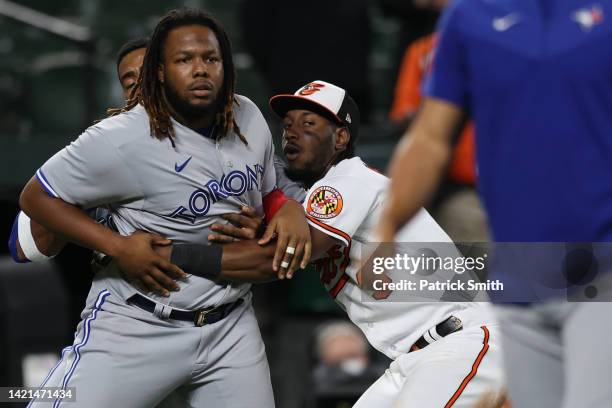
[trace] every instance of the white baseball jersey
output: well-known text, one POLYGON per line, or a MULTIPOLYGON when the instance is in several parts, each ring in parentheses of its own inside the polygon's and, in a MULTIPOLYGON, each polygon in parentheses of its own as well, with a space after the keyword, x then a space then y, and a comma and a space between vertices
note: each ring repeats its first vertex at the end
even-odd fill
MULTIPOLYGON (((389 180, 383 175, 367 167, 359 157, 342 161, 330 169, 326 175, 311 187, 304 205, 310 225, 343 243, 328 250, 328 256, 315 262, 322 282, 331 295, 347 313, 349 317, 364 333, 372 346, 393 359, 408 351, 415 341, 428 330, 451 315, 461 318, 465 325, 474 323, 474 318, 484 323, 492 323, 493 319, 487 305, 469 302, 445 302, 393 300, 394 291, 388 299, 376 301, 359 287, 357 274, 363 248, 367 243, 376 242, 373 234, 382 209, 389 180)), ((397 234, 396 242, 434 242, 453 243, 449 237, 425 210, 421 209, 406 227, 397 234)))
MULTIPOLYGON (((105 205, 110 208, 112 218, 120 234, 128 235, 138 229, 162 235, 178 243, 193 243, 206 244, 211 225, 216 222, 225 223, 219 215, 230 212, 239 212, 242 205, 252 205, 262 215, 262 197, 275 188, 276 180, 273 162, 274 148, 267 124, 258 108, 246 97, 236 95, 239 105, 234 105, 236 122, 249 144, 244 144, 235 133, 217 138, 206 137, 173 120, 175 137, 161 140, 151 136, 148 115, 142 106, 136 106, 130 111, 104 120, 87 129, 79 138, 47 161, 37 172, 37 177, 49 194, 86 209, 105 205)), ((250 288, 250 284, 218 283, 196 276, 190 276, 187 282, 177 282, 181 287, 180 292, 171 292, 169 299, 148 294, 156 301, 178 308, 191 310, 233 301, 245 294, 250 288)), ((125 300, 137 292, 136 288, 122 278, 112 263, 93 278, 92 293, 105 289, 125 300)))

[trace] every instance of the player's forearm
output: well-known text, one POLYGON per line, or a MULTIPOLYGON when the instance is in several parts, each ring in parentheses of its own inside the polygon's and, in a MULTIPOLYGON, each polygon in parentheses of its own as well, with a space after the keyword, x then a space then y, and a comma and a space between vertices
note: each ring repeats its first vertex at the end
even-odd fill
POLYGON ((39 223, 31 219, 30 222, 31 233, 37 246, 42 253, 48 256, 53 256, 58 254, 63 249, 67 242, 66 240, 62 239, 56 234, 53 233, 39 223))
POLYGON ((407 222, 432 198, 443 175, 451 155, 451 146, 447 144, 428 137, 423 133, 411 132, 405 136, 395 152, 390 165, 390 175, 391 179, 388 197, 381 221, 381 229, 385 230, 386 239, 393 235, 407 222))
POLYGON ((262 283, 277 279, 277 273, 273 270, 272 265, 275 249, 275 243, 268 244, 264 246, 258 245, 256 240, 247 240, 224 245, 222 258, 220 279, 236 282, 262 283))
POLYGON ((164 247, 155 247, 156 252, 179 267, 187 273, 216 281, 224 281, 257 283, 270 281, 276 279, 276 274, 271 267, 275 248, 274 243, 263 246, 258 245, 256 240, 246 240, 223 245, 212 244, 213 246, 192 244, 176 244, 164 247))
POLYGON ((122 237, 109 229, 102 226, 89 217, 86 213, 77 207, 57 198, 50 197, 35 178, 32 178, 25 187, 21 194, 19 204, 23 211, 34 221, 54 234, 60 239, 73 242, 79 245, 102 252, 111 256, 115 256, 120 252, 122 237))

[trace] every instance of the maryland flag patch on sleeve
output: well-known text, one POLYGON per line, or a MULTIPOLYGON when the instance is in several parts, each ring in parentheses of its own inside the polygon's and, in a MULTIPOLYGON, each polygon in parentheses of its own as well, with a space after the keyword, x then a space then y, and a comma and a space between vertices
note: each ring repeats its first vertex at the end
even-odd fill
POLYGON ((342 210, 343 201, 342 197, 338 191, 329 186, 320 186, 313 191, 308 199, 307 208, 306 213, 313 217, 321 219, 328 219, 338 216, 342 210))

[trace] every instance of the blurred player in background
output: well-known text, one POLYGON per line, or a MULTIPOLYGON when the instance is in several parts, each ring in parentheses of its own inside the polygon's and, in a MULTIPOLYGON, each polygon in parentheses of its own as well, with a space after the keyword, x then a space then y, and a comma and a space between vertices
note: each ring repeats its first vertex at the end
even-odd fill
POLYGON ((116 66, 117 70, 118 78, 122 88, 125 100, 129 99, 131 90, 137 84, 146 51, 149 43, 149 39, 145 37, 128 41, 122 46, 117 54, 116 66))
POLYGON ((349 322, 341 320, 333 320, 323 324, 315 329, 314 336, 314 355, 315 363, 312 370, 312 389, 309 395, 309 407, 336 407, 343 402, 347 406, 354 404, 365 390, 378 379, 388 366, 386 359, 374 358, 370 355, 371 349, 365 337, 358 327, 349 322))
POLYGON ((316 354, 322 365, 327 366, 337 366, 349 373, 360 373, 366 368, 369 362, 368 347, 366 340, 361 332, 353 325, 347 322, 338 321, 325 324, 317 330, 315 342, 316 354))
MULTIPOLYGON (((433 216, 436 220, 455 242, 489 242, 488 227, 485 214, 476 192, 477 170, 475 158, 475 139, 473 123, 468 122, 456 139, 447 174, 432 201, 429 207, 433 216)), ((427 74, 430 70, 436 41, 436 34, 431 34, 413 42, 406 50, 401 64, 396 82, 393 102, 388 116, 392 122, 401 127, 403 133, 417 113, 422 100, 421 89, 427 74)))
MULTIPOLYGON (((439 39, 423 106, 392 159, 390 193, 378 231, 382 241, 392 241, 399 230, 431 196, 444 172, 450 156, 452 139, 469 111, 476 125, 479 189, 489 218, 494 242, 532 242, 517 256, 527 267, 545 247, 537 242, 591 243, 612 241, 612 197, 609 178, 612 173, 612 114, 612 51, 608 45, 612 34, 612 1, 521 1, 491 2, 479 1, 455 1, 440 20, 439 39)), ((610 325, 606 324, 612 314, 612 303, 580 303, 565 301, 572 278, 563 276, 566 263, 561 256, 553 261, 523 274, 521 265, 501 262, 492 270, 492 277, 515 289, 505 301, 514 302, 535 289, 529 282, 536 280, 559 286, 556 295, 534 296, 522 305, 506 305, 498 307, 503 332, 510 397, 514 407, 608 407, 612 398, 608 377, 612 356, 609 346, 610 325)), ((609 278, 611 265, 599 259, 599 283, 609 278)), ((592 257, 576 266, 579 271, 589 269, 593 261, 592 257)), ((605 287, 600 286, 599 299, 610 300, 605 287)))
MULTIPOLYGON (((314 379, 316 384, 325 385, 333 387, 333 382, 337 384, 341 381, 354 381, 366 371, 370 365, 369 345, 362 332, 353 324, 343 321, 333 321, 323 325, 316 330, 315 337, 315 353, 318 363, 313 372, 314 379)), ((376 377, 380 376, 380 371, 376 377)))
MULTIPOLYGON (((155 28, 145 59, 137 96, 122 112, 89 128, 77 141, 50 159, 24 189, 20 201, 23 210, 54 233, 114 257, 114 261, 96 275, 73 347, 66 349, 62 360, 45 381, 46 386, 75 387, 78 391, 77 406, 149 407, 175 390, 184 397, 186 406, 202 406, 271 407, 273 402, 265 353, 250 303, 249 285, 215 283, 206 276, 189 276, 151 251, 151 240, 143 242, 127 236, 139 228, 158 233, 178 242, 204 242, 213 222, 221 220, 220 215, 249 204, 261 211, 265 196, 274 190, 273 147, 268 129, 257 108, 248 99, 234 94, 234 72, 228 36, 214 18, 194 9, 170 11, 155 28), (100 226, 78 209, 95 207, 108 204, 120 235, 100 226)), ((309 243, 300 221, 304 210, 285 201, 266 231, 267 241, 277 234, 283 261, 280 269, 287 269, 294 256, 299 259, 309 243)), ((45 405, 37 400, 33 406, 45 405)))

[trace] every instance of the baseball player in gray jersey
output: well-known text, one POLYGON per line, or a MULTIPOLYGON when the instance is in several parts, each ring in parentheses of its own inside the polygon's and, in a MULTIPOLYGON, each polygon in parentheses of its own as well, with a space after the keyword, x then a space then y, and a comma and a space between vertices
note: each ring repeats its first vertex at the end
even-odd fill
MULTIPOLYGON (((57 255, 65 246, 66 241, 34 221, 21 211, 16 216, 14 227, 9 238, 9 249, 15 261, 19 263, 45 261, 57 255)), ((117 54, 116 66, 118 78, 126 101, 130 98, 130 94, 137 83, 149 40, 146 36, 130 40, 123 44, 117 54)), ((305 197, 305 192, 299 184, 289 179, 285 173, 287 165, 282 158, 275 154, 274 163, 277 187, 288 197, 302 203, 305 197)), ((225 242, 232 242, 235 237, 239 239, 254 239, 251 232, 255 229, 245 228, 233 229, 232 225, 225 225, 219 224, 212 227, 223 231, 229 228, 234 235, 231 240, 222 235, 212 234, 210 235, 225 242)), ((105 206, 88 211, 89 215, 101 224, 113 228, 112 215, 105 206)), ((233 212, 222 216, 228 221, 237 223, 241 220, 248 222, 252 225, 257 218, 255 210, 251 207, 245 207, 243 215, 249 218, 240 217, 233 212)), ((105 255, 97 252, 94 256, 94 264, 104 260, 105 255)))
MULTIPOLYGON (((264 349, 250 303, 249 284, 224 284, 185 273, 159 256, 150 248, 154 238, 143 241, 128 235, 139 229, 162 235, 177 243, 204 243, 213 222, 221 222, 221 213, 238 212, 242 205, 252 205, 261 214, 265 196, 275 189, 272 141, 261 112, 246 98, 233 94, 233 69, 230 46, 225 32, 212 17, 195 10, 185 9, 166 14, 154 31, 139 80, 138 91, 122 112, 87 129, 78 139, 44 164, 22 191, 20 207, 37 222, 61 236, 114 257, 114 261, 96 275, 72 347, 65 349, 59 365, 47 376, 44 386, 76 387, 78 407, 152 407, 173 391, 184 399, 184 406, 270 407, 274 405, 264 349), (119 234, 97 224, 78 208, 90 208, 108 204, 119 234), (145 291, 153 287, 158 295, 145 291)), ((268 244, 276 234, 275 265, 287 270, 309 259, 310 246, 308 229, 300 205, 288 200, 271 220, 260 244, 268 244)), ((59 406, 63 401, 57 400, 50 404, 35 401, 32 406, 59 406)))

